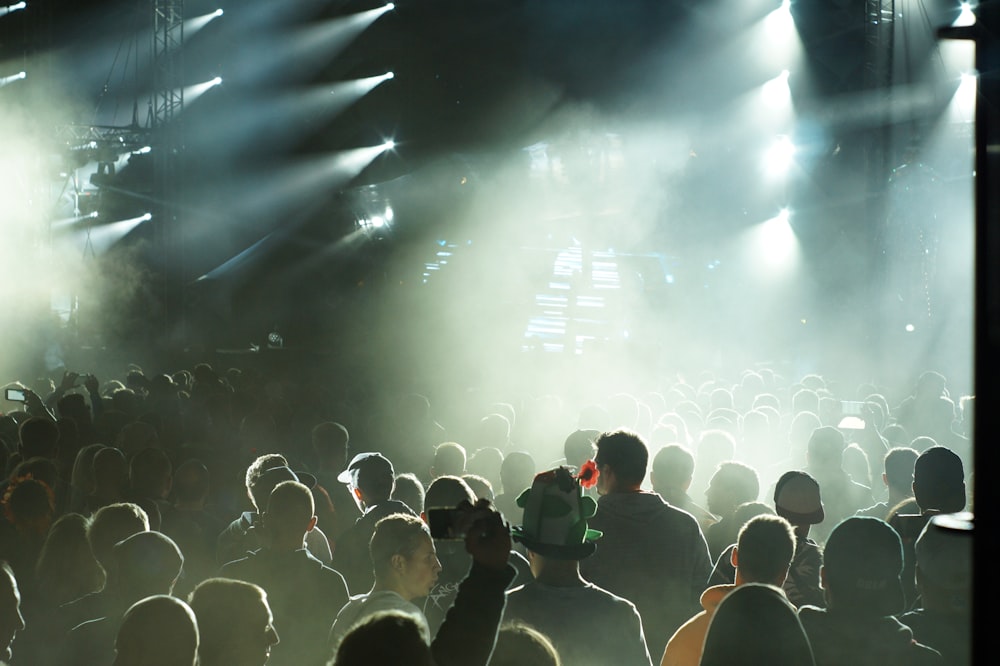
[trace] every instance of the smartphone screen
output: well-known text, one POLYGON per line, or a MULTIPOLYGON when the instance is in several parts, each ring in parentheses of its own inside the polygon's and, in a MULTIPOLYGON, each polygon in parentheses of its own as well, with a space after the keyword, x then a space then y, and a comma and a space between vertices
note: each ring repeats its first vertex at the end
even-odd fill
POLYGON ((23 390, 18 389, 9 388, 5 390, 5 396, 6 400, 13 402, 25 402, 26 398, 25 394, 23 390))

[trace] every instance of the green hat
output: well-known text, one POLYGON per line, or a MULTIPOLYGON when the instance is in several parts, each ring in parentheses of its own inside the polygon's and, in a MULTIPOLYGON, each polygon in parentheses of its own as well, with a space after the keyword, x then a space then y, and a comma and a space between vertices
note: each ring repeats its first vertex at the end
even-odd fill
POLYGON ((596 548, 594 541, 602 536, 602 532, 587 528, 587 519, 596 515, 597 503, 593 498, 583 494, 580 482, 567 467, 562 466, 535 475, 531 488, 524 491, 516 500, 517 505, 523 509, 523 525, 512 527, 512 538, 538 554, 555 559, 574 560, 582 559, 592 554, 596 548))

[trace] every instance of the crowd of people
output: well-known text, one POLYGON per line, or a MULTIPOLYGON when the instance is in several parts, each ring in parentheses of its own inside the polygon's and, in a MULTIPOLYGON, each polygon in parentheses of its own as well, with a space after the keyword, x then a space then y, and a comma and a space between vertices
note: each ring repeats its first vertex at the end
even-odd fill
POLYGON ((554 396, 521 396, 500 401, 479 393, 445 410, 418 392, 384 397, 382 408, 288 378, 201 363, 190 369, 150 376, 134 365, 108 381, 67 371, 57 377, 10 383, 0 413, 0 570, 0 664, 20 665, 143 666, 372 666, 395 664, 450 666, 674 666, 764 664, 799 666, 965 664, 972 662, 972 396, 953 399, 943 374, 924 371, 906 396, 871 383, 847 389, 816 374, 789 380, 770 370, 746 370, 736 377, 671 378, 657 391, 612 394, 589 405, 569 405, 554 396))

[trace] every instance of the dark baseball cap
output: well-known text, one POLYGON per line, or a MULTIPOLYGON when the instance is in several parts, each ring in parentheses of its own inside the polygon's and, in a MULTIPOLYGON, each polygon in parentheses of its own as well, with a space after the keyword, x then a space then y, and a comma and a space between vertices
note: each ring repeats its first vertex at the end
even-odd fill
POLYGON ((339 482, 357 485, 359 477, 382 474, 394 475, 394 469, 391 461, 378 452, 367 452, 355 455, 349 464, 347 469, 339 474, 337 478, 339 482))

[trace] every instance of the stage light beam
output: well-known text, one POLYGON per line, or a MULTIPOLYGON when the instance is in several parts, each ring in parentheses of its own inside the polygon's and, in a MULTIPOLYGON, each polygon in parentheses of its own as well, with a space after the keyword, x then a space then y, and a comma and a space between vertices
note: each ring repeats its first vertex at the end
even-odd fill
POLYGON ((7 14, 12 13, 16 11, 26 9, 27 3, 22 1, 15 4, 3 7, 0 7, 0 16, 3 16, 7 14))
POLYGON ((185 21, 183 28, 185 37, 189 38, 206 26, 215 19, 223 15, 224 11, 220 8, 213 12, 192 18, 185 21))
POLYGON ((960 5, 960 12, 958 16, 952 24, 953 27, 968 27, 976 24, 976 16, 970 2, 962 2, 960 5))
POLYGON ((22 72, 4 77, 0 77, 0 87, 2 87, 12 83, 16 81, 25 79, 27 75, 25 71, 20 71, 22 72))
POLYGON ((789 83, 789 78, 790 74, 789 70, 785 69, 776 77, 764 83, 761 89, 761 95, 765 105, 772 109, 786 109, 791 101, 791 93, 789 83))

